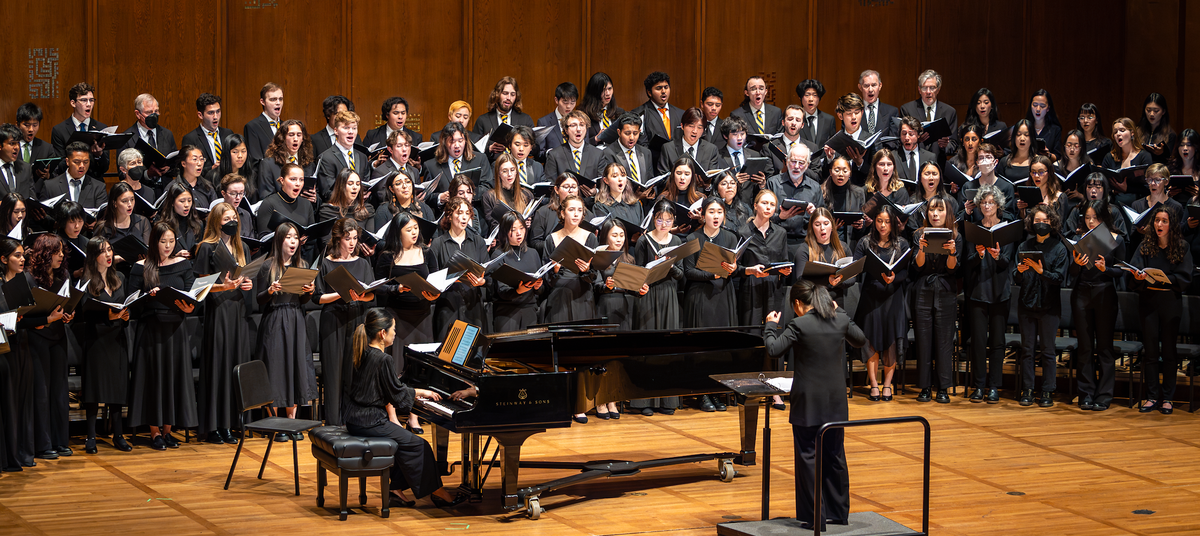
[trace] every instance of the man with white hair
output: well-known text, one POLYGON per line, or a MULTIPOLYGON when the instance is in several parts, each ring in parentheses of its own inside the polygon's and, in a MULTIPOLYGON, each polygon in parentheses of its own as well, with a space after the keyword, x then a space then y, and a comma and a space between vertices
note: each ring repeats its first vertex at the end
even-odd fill
POLYGON ((884 136, 897 136, 898 128, 893 123, 893 119, 899 119, 899 110, 895 107, 882 102, 880 98, 882 87, 882 80, 880 74, 873 70, 865 70, 860 75, 858 86, 864 102, 863 125, 867 136, 873 135, 876 131, 882 131, 884 136))
POLYGON ((767 179, 766 186, 777 196, 779 203, 779 212, 772 220, 786 230, 789 252, 805 240, 809 216, 819 207, 825 206, 819 182, 812 177, 807 177, 812 151, 804 144, 794 144, 789 153, 784 169, 779 173, 767 179))
POLYGON ((159 103, 155 97, 147 93, 136 96, 134 104, 135 124, 124 131, 128 133, 136 134, 122 149, 135 147, 138 139, 140 138, 163 154, 167 155, 178 150, 173 133, 165 127, 159 124, 159 103))
POLYGON ((942 84, 942 77, 935 71, 930 69, 921 73, 918 77, 918 98, 900 107, 900 116, 910 116, 924 122, 929 122, 941 119, 945 120, 950 129, 950 136, 939 139, 930 139, 925 135, 920 143, 922 147, 938 156, 939 162, 944 160, 944 155, 956 154, 956 145, 958 122, 956 111, 952 106, 941 104, 938 98, 942 84))

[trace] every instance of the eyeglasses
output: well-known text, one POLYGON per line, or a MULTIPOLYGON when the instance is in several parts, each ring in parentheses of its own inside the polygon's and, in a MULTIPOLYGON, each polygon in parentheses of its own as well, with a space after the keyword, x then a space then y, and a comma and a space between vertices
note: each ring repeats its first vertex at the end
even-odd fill
POLYGON ((1038 177, 1047 175, 1048 172, 1043 170, 1044 171, 1030 171, 1030 175, 1032 176, 1036 176, 1038 177))
POLYGON ((1095 115, 1081 115, 1076 119, 1080 122, 1084 122, 1091 121, 1095 119, 1095 115))
POLYGON ((807 164, 808 162, 809 161, 805 160, 788 159, 788 163, 791 164, 801 165, 802 166, 807 164))
POLYGON ((656 225, 661 226, 668 226, 673 225, 674 221, 673 219, 656 219, 655 221, 656 225))
POLYGON ((566 191, 576 191, 579 189, 577 185, 560 185, 559 188, 566 191))
POLYGON ((236 199, 238 198, 242 198, 246 195, 245 194, 244 192, 228 192, 227 190, 226 195, 236 199))
POLYGON ((1159 184, 1165 182, 1166 180, 1165 178, 1153 177, 1147 177, 1145 181, 1149 184, 1159 184))

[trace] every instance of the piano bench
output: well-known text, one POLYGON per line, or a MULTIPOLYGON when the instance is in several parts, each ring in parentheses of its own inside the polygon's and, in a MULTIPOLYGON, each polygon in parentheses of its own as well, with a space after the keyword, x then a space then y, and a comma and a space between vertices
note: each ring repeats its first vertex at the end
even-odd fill
POLYGON ((346 520, 349 512, 347 507, 348 479, 354 477, 359 478, 359 505, 366 505, 366 477, 379 475, 381 484, 382 506, 380 513, 381 518, 389 518, 389 478, 397 446, 395 442, 387 438, 357 437, 350 435, 343 426, 320 426, 309 432, 313 455, 317 462, 318 478, 317 507, 324 508, 324 489, 327 484, 327 470, 339 476, 340 520, 346 520))

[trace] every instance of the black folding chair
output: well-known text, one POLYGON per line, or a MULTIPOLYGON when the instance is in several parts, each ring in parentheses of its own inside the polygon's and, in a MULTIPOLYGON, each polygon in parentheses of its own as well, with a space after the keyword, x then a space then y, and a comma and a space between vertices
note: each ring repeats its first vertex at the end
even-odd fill
MULTIPOLYGON (((257 478, 261 479, 274 442, 275 433, 293 434, 305 432, 323 424, 319 421, 294 419, 283 417, 270 417, 246 423, 248 411, 270 405, 274 402, 270 397, 270 385, 265 362, 255 360, 234 367, 234 377, 241 410, 239 417, 243 432, 242 441, 239 442, 224 488, 228 490, 232 476, 242 449, 252 432, 256 431, 264 434, 268 442, 268 446, 263 458, 257 478)), ((296 496, 300 495, 298 471, 298 448, 296 442, 292 440, 295 490, 296 496)))

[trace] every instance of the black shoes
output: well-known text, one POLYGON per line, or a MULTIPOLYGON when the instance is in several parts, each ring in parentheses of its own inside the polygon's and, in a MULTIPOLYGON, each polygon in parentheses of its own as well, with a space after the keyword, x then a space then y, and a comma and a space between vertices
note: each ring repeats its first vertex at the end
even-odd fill
POLYGON ((230 429, 218 430, 225 444, 237 444, 239 440, 236 438, 234 438, 230 429))
POLYGON ((61 457, 65 457, 73 455, 73 450, 67 446, 59 446, 55 448, 56 453, 61 457))
POLYGON ((1164 401, 1160 407, 1160 413, 1165 415, 1169 415, 1173 413, 1173 405, 1168 401, 1164 401))
POLYGON ((940 404, 946 404, 950 403, 950 398, 947 391, 944 389, 938 389, 936 396, 936 402, 940 404))
MULTIPOLYGON (((869 393, 867 397, 868 400, 874 402, 880 401, 881 397, 877 394, 872 394, 869 393)), ((879 387, 872 387, 870 391, 872 393, 876 391, 880 391, 879 387)))
POLYGON ((709 398, 713 399, 713 404, 716 410, 722 412, 727 411, 727 404, 723 401, 721 396, 714 396, 709 398))
POLYGON ((50 449, 37 453, 34 457, 38 459, 54 460, 59 458, 59 454, 54 449, 50 449))
POLYGON ((606 412, 601 412, 597 411, 596 413, 596 417, 603 420, 609 420, 610 418, 610 413, 606 412))
POLYGON ((394 494, 389 493, 389 507, 413 507, 415 504, 415 500, 403 500, 398 496, 394 494))
POLYGON ((984 394, 982 389, 977 388, 973 391, 969 397, 969 400, 973 403, 979 403, 983 402, 984 398, 984 394))
POLYGON ((465 493, 460 493, 455 495, 454 499, 447 501, 442 499, 435 495, 430 495, 430 497, 435 506, 442 508, 452 508, 466 501, 469 497, 469 495, 465 493))
POLYGON ((132 450, 132 446, 128 443, 123 435, 115 435, 113 438, 113 444, 115 448, 119 450, 124 452, 128 452, 132 450))
POLYGON ((702 395, 700 402, 700 409, 705 412, 716 412, 716 407, 711 399, 708 395, 702 395))
POLYGON ((580 415, 573 417, 573 418, 576 423, 582 424, 586 424, 588 421, 588 419, 586 415, 580 415))
POLYGON ((893 400, 893 394, 882 395, 883 390, 887 390, 889 393, 893 392, 893 388, 890 386, 884 386, 881 390, 881 400, 884 401, 889 401, 889 402, 893 400))
POLYGON ((214 430, 208 434, 205 440, 206 443, 217 444, 223 444, 225 443, 224 439, 219 432, 214 430))
POLYGON ((611 412, 608 414, 610 418, 614 420, 618 420, 622 417, 620 417, 620 413, 619 411, 617 412, 611 412))
POLYGON ((921 390, 920 394, 917 396, 916 401, 922 403, 932 402, 932 393, 931 389, 927 387, 921 390))
POLYGON ((676 410, 672 408, 660 408, 656 409, 657 412, 666 415, 674 415, 674 414, 676 410))
POLYGON ((1139 407, 1139 413, 1149 413, 1154 411, 1158 409, 1158 405, 1157 401, 1153 400, 1147 400, 1143 405, 1139 407))
POLYGON ((96 454, 97 452, 96 443, 96 439, 93 437, 91 437, 86 439, 85 446, 85 452, 88 454, 96 454))
MULTIPOLYGON (((646 407, 648 408, 643 408, 641 411, 641 415, 646 416, 648 417, 653 415, 655 410, 652 408, 646 407)), ((659 411, 663 411, 665 410, 661 410, 659 411)), ((672 412, 673 414, 673 410, 671 410, 672 412)))
POLYGON ((180 444, 176 438, 169 433, 165 433, 167 434, 162 434, 163 439, 166 447, 170 448, 175 449, 179 448, 180 444))
POLYGON ((999 397, 998 390, 994 388, 990 388, 987 394, 986 401, 989 404, 995 404, 999 402, 999 397))
POLYGON ((1079 402, 1078 407, 1082 410, 1093 410, 1095 406, 1092 396, 1086 394, 1081 396, 1079 402))
POLYGON ((786 407, 784 403, 772 403, 770 408, 777 410, 781 410, 781 411, 786 409, 786 407))
POLYGON ((280 432, 274 436, 274 441, 281 442, 286 442, 291 440, 290 435, 286 433, 280 432))
POLYGON ((1022 390, 1019 399, 1019 405, 1027 407, 1028 406, 1032 406, 1033 402, 1033 397, 1031 389, 1022 390))
POLYGON ((1043 391, 1042 396, 1038 399, 1038 403, 1039 407, 1054 407, 1053 392, 1047 391, 1043 391))
POLYGON ((163 438, 164 437, 160 435, 156 436, 152 439, 151 448, 155 450, 162 451, 166 450, 166 444, 163 438))
POLYGON ((1092 411, 1105 411, 1110 408, 1108 403, 1095 403, 1093 407, 1092 406, 1092 411))

